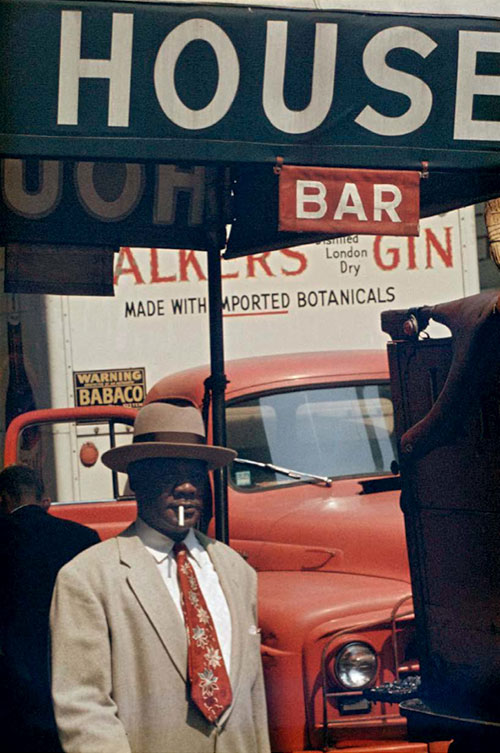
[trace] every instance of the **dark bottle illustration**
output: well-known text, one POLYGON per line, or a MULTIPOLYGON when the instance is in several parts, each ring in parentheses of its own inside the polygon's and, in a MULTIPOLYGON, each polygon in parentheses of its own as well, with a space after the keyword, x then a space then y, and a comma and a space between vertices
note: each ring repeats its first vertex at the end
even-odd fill
MULTIPOLYGON (((36 409, 33 391, 26 370, 23 348, 22 329, 16 297, 11 295, 11 305, 7 320, 7 332, 9 367, 9 376, 6 397, 5 418, 7 427, 14 418, 23 413, 36 409)), ((39 427, 35 426, 25 428, 22 434, 20 450, 29 451, 33 449, 39 440, 40 436, 39 427)))

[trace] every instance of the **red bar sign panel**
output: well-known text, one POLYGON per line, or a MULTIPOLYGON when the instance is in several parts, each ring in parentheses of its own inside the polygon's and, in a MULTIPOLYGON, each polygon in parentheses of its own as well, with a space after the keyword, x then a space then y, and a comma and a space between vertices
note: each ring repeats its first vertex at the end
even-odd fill
POLYGON ((341 234, 367 234, 403 236, 418 235, 419 207, 419 187, 420 175, 418 171, 397 171, 330 168, 284 165, 281 169, 279 181, 279 230, 287 231, 341 234))

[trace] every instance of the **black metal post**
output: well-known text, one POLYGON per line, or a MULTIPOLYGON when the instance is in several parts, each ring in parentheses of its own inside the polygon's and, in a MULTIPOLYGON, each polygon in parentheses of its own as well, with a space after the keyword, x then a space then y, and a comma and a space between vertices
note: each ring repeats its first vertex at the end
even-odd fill
MULTIPOLYGON (((224 370, 224 354, 222 302, 221 259, 219 250, 214 249, 208 253, 208 280, 211 368, 211 377, 213 442, 217 445, 226 446, 225 388, 227 381, 224 370)), ((217 469, 213 471, 214 487, 215 527, 216 539, 229 544, 228 504, 227 493, 227 467, 221 469, 217 469)))
MULTIPOLYGON (((213 441, 215 445, 226 446, 225 388, 227 381, 224 370, 224 350, 221 267, 221 250, 225 244, 225 221, 223 209, 224 199, 224 170, 206 168, 205 224, 208 241, 208 285, 210 340, 211 374, 209 381, 212 400, 212 415, 213 441)), ((215 534, 217 539, 227 544, 229 543, 228 502, 227 489, 227 467, 213 471, 214 490, 215 534)))

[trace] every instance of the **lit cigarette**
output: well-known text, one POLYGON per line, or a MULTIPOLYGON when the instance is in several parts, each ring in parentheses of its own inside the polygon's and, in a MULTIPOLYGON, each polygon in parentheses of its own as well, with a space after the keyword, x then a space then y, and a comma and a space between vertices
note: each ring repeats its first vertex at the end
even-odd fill
POLYGON ((184 507, 185 506, 181 505, 178 508, 178 526, 183 527, 185 523, 184 512, 184 507))

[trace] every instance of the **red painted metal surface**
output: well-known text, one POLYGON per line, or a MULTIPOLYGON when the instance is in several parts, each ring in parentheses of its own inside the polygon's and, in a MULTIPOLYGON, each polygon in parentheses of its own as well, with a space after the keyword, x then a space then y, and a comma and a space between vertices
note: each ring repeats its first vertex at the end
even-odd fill
POLYGON ((113 418, 126 422, 133 423, 136 414, 136 410, 128 408, 108 406, 96 406, 85 408, 69 408, 47 409, 32 411, 18 416, 10 422, 6 432, 4 455, 4 467, 17 462, 18 454, 18 438, 24 428, 33 424, 52 423, 83 420, 88 421, 113 418))
MULTIPOLYGON (((243 395, 289 388, 295 389, 308 385, 352 383, 357 381, 362 382, 373 379, 388 379, 387 357, 383 351, 358 350, 360 351, 329 351, 239 359, 226 362, 226 374, 229 381, 226 391, 226 400, 230 401, 243 395)), ((205 366, 179 372, 159 380, 147 394, 146 403, 175 397, 188 400, 201 407, 204 391, 203 382, 209 375, 209 367, 205 366)))

